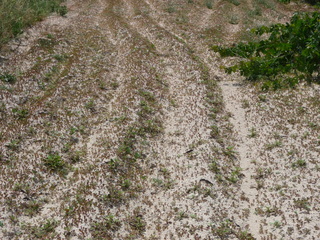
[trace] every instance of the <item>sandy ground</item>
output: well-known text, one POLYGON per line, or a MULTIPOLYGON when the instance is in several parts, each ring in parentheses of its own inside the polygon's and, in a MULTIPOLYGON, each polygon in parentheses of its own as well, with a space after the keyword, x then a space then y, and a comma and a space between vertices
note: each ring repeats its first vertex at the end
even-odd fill
POLYGON ((247 1, 238 5, 222 1, 96 0, 84 1, 67 1, 68 17, 52 16, 30 29, 22 36, 5 47, 0 55, 8 59, 0 63, 0 72, 7 72, 18 77, 16 84, 0 83, 0 201, 0 239, 242 239, 320 239, 319 189, 320 115, 319 109, 320 89, 318 85, 300 85, 297 89, 263 93, 258 85, 247 84, 238 74, 226 75, 220 66, 229 64, 236 59, 222 59, 210 49, 210 45, 231 43, 237 39, 251 39, 246 28, 273 22, 285 22, 296 9, 307 9, 305 5, 293 3, 284 6, 272 1, 261 3, 247 1))

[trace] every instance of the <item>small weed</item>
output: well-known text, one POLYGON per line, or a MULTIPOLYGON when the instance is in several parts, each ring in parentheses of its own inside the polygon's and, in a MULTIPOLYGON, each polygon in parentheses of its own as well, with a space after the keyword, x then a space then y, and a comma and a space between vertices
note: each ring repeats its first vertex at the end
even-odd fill
POLYGON ((261 208, 257 208, 256 210, 257 214, 261 215, 262 216, 267 216, 267 217, 279 215, 281 212, 281 210, 277 207, 271 207, 269 206, 264 209, 266 210, 264 210, 261 208))
POLYGON ((255 9, 249 11, 248 14, 249 17, 260 16, 262 16, 262 12, 261 8, 256 7, 255 9))
POLYGON ((239 231, 236 235, 239 240, 255 240, 255 239, 252 235, 252 234, 247 231, 239 231))
POLYGON ((22 204, 24 213, 28 216, 34 216, 39 213, 42 206, 42 203, 38 201, 34 200, 30 201, 28 201, 22 204))
POLYGON ((66 60, 67 56, 63 54, 62 55, 58 54, 54 54, 56 55, 53 55, 53 58, 57 60, 58 62, 62 62, 66 60))
POLYGON ((173 4, 169 4, 165 10, 166 12, 171 13, 172 13, 176 12, 176 8, 173 4))
POLYGON ((60 155, 56 154, 49 154, 47 158, 43 159, 44 165, 50 170, 56 172, 62 172, 65 168, 66 165, 64 161, 61 157, 60 155))
POLYGON ((239 24, 239 18, 238 17, 233 15, 233 17, 232 15, 229 21, 230 24, 235 25, 239 24))
POLYGON ((120 160, 116 158, 115 159, 111 159, 108 163, 109 168, 111 171, 115 171, 119 169, 121 165, 122 165, 120 160))
POLYGON ((228 239, 234 232, 231 227, 231 222, 229 220, 225 220, 227 221, 221 223, 220 226, 216 227, 212 229, 213 233, 213 234, 217 235, 221 239, 228 239))
POLYGON ((213 138, 217 138, 219 135, 219 129, 216 125, 212 125, 211 128, 210 137, 213 138))
POLYGON ((146 134, 150 134, 152 138, 153 137, 161 133, 163 129, 160 122, 159 122, 155 120, 147 120, 142 122, 142 126, 139 130, 139 135, 141 136, 145 136, 146 134))
POLYGON ((257 0, 257 4, 258 3, 266 7, 267 8, 271 9, 275 9, 275 3, 273 1, 265 0, 257 0))
POLYGON ((54 236, 55 232, 55 229, 58 225, 58 220, 57 222, 54 218, 53 220, 48 220, 43 224, 39 227, 33 227, 32 230, 31 230, 35 237, 42 239, 48 239, 54 236))
POLYGON ((149 114, 153 113, 154 109, 150 107, 150 106, 146 101, 142 101, 140 102, 140 106, 141 110, 138 113, 138 115, 142 116, 140 117, 145 117, 149 114))
POLYGON ((275 148, 281 147, 282 146, 282 142, 278 140, 272 143, 267 144, 266 147, 267 150, 271 150, 275 148))
POLYGON ((242 106, 245 110, 246 109, 250 107, 250 104, 248 100, 246 99, 244 99, 240 102, 242 102, 242 106))
POLYGON ((234 156, 238 153, 234 150, 234 146, 230 146, 226 147, 223 151, 224 154, 229 157, 236 157, 234 156))
POLYGON ((91 99, 85 104, 85 108, 86 108, 92 112, 95 112, 95 103, 93 99, 91 99))
POLYGON ((13 190, 18 192, 21 191, 27 194, 31 193, 30 192, 30 185, 26 183, 16 183, 13 188, 13 190))
POLYGON ((140 216, 135 216, 131 217, 129 221, 129 226, 130 224, 131 228, 137 231, 141 234, 146 230, 146 223, 143 219, 142 216, 138 215, 140 216))
POLYGON ((85 155, 86 153, 82 151, 77 151, 70 153, 69 158, 71 162, 72 163, 77 163, 81 161, 85 155))
POLYGON ((55 11, 61 16, 65 16, 68 12, 68 10, 66 6, 58 6, 55 11))
POLYGON ((307 164, 305 160, 301 159, 298 160, 293 163, 292 162, 292 167, 295 168, 299 167, 302 168, 306 167, 307 164))
POLYGON ((13 140, 7 144, 6 147, 11 150, 14 151, 18 150, 20 145, 20 140, 13 140))
POLYGON ((114 80, 110 83, 111 88, 114 90, 116 90, 120 85, 118 81, 114 80))
POLYGON ((294 204, 297 208, 302 209, 304 209, 308 211, 310 210, 310 204, 307 198, 301 198, 303 199, 295 200, 294 199, 294 204))
POLYGON ((9 73, 2 73, 4 74, 0 74, 0 80, 5 83, 14 84, 16 81, 17 80, 15 76, 9 73))
POLYGON ((229 177, 226 177, 227 180, 233 183, 237 183, 242 175, 241 170, 242 172, 242 169, 238 167, 236 167, 231 173, 229 177))
POLYGON ((27 118, 29 114, 29 110, 25 109, 23 109, 13 108, 12 111, 15 117, 19 120, 25 119, 27 118))
POLYGON ((155 102, 156 100, 155 96, 153 95, 154 94, 148 91, 140 90, 139 93, 140 96, 144 97, 146 101, 151 102, 155 102))
POLYGON ((250 132, 248 136, 250 138, 254 138, 258 136, 258 134, 255 128, 253 126, 250 130, 250 132))
POLYGON ((109 194, 103 196, 103 200, 109 205, 114 206, 112 205, 117 205, 123 203, 125 200, 125 195, 123 191, 119 190, 114 187, 110 187, 109 190, 109 194))
POLYGON ((160 171, 164 176, 169 176, 170 174, 169 170, 166 168, 161 168, 160 171))
POLYGON ((259 100, 262 102, 267 102, 267 99, 266 95, 262 95, 262 94, 258 96, 259 100))
POLYGON ((205 6, 209 9, 213 9, 213 1, 211 0, 205 0, 205 6))
POLYGON ((98 239, 101 239, 105 237, 109 234, 110 231, 117 231, 119 230, 121 226, 121 222, 112 215, 107 215, 103 220, 99 222, 94 222, 96 223, 92 224, 91 229, 90 229, 94 237, 98 239))
POLYGON ((121 184, 121 188, 124 190, 128 190, 132 184, 130 180, 128 179, 124 179, 126 180, 123 180, 121 184))
POLYGON ((49 49, 53 47, 55 43, 55 41, 52 36, 51 38, 49 34, 49 37, 45 38, 40 38, 38 39, 38 43, 41 48, 49 49))
POLYGON ((277 221, 273 222, 272 225, 276 228, 280 228, 282 224, 281 222, 277 221))
POLYGON ((218 163, 216 161, 212 161, 209 165, 209 170, 210 170, 215 173, 217 174, 220 173, 220 169, 218 163))
POLYGON ((177 215, 176 219, 179 220, 183 220, 181 219, 188 218, 189 217, 187 213, 184 211, 179 211, 177 214, 177 215))
POLYGON ((153 184, 154 185, 158 187, 164 186, 163 185, 163 180, 157 178, 154 178, 153 180, 152 178, 153 184))
POLYGON ((239 6, 240 4, 241 3, 237 0, 228 0, 228 2, 229 2, 235 5, 235 6, 239 6))
POLYGON ((318 128, 320 126, 318 124, 313 122, 309 122, 308 125, 310 128, 314 130, 318 128))

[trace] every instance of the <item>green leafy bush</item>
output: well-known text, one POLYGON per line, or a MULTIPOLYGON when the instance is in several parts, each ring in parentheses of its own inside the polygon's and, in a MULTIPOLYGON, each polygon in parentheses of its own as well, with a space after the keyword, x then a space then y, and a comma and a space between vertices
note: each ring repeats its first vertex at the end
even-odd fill
POLYGON ((299 81, 304 80, 310 82, 313 80, 319 81, 320 57, 320 13, 316 12, 311 14, 307 13, 298 13, 293 16, 289 24, 275 24, 269 27, 264 26, 251 30, 258 35, 268 35, 267 39, 256 42, 240 43, 232 47, 212 46, 213 50, 219 52, 222 57, 235 56, 246 58, 237 64, 225 69, 227 73, 239 71, 241 75, 246 77, 249 81, 266 80, 263 86, 264 90, 273 89, 277 89, 283 87, 294 87, 299 81), (314 78, 316 73, 317 79, 314 78))

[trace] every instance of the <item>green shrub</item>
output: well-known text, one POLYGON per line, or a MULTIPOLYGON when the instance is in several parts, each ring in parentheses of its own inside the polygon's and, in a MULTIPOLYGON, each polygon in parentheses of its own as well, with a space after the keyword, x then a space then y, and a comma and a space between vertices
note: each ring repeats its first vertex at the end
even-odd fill
POLYGON ((239 71, 241 75, 246 77, 249 81, 256 81, 262 79, 267 81, 263 84, 263 89, 267 90, 271 88, 275 90, 282 87, 293 87, 302 80, 310 82, 313 80, 319 81, 320 57, 320 52, 319 48, 320 44, 320 13, 316 12, 312 13, 298 13, 293 16, 289 24, 276 24, 269 27, 263 26, 257 29, 251 30, 256 34, 260 36, 265 34, 269 35, 268 39, 256 42, 240 43, 233 47, 229 47, 213 46, 213 50, 219 52, 222 57, 233 56, 241 57, 245 59, 235 65, 225 69, 227 73, 239 71), (313 78, 316 73, 318 75, 318 79, 313 78))

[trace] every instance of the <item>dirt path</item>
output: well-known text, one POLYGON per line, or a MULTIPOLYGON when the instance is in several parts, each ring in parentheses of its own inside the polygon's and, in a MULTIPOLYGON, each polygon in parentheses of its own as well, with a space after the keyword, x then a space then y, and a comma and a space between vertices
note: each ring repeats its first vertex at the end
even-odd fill
MULTIPOLYGON (((211 6, 200 1, 116 0, 94 0, 88 1, 67 2, 69 12, 66 18, 52 16, 29 31, 17 49, 2 53, 10 59, 0 66, 0 70, 17 76, 17 83, 0 85, 0 119, 1 123, 0 172, 1 202, 0 239, 262 239, 317 239, 319 232, 318 165, 319 151, 317 138, 319 134, 317 105, 319 88, 314 86, 279 93, 261 93, 255 86, 243 84, 238 75, 227 76, 219 66, 227 63, 209 48, 212 43, 238 38, 245 21, 244 9, 256 7, 252 2, 241 4, 239 8, 229 2, 217 1, 211 6), (232 12, 238 16, 239 24, 229 20, 232 12)), ((276 10, 268 9, 268 13, 277 14, 276 10)))
POLYGON ((254 237, 258 238, 261 218, 254 212, 259 206, 257 201, 259 192, 258 191, 254 177, 256 173, 256 165, 252 162, 256 157, 257 153, 252 139, 250 139, 250 135, 254 134, 254 125, 249 123, 245 113, 244 102, 249 101, 243 97, 241 89, 245 86, 241 82, 235 81, 221 83, 220 87, 221 87, 225 102, 226 110, 232 114, 231 120, 230 120, 233 125, 237 137, 236 142, 237 143, 236 148, 239 154, 240 163, 239 164, 244 174, 240 189, 243 195, 242 198, 246 201, 242 201, 241 208, 245 209, 249 209, 247 224, 248 224, 248 228, 254 237))

